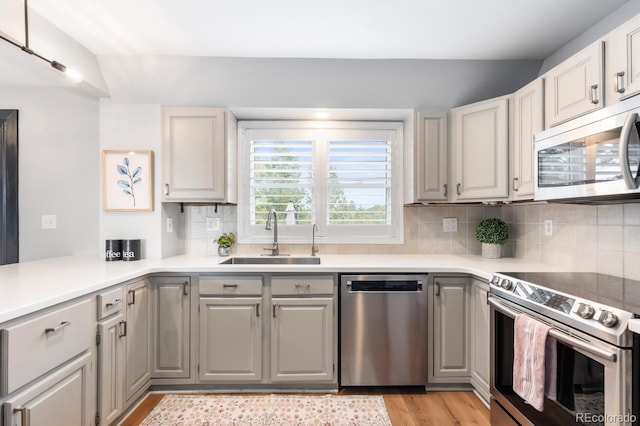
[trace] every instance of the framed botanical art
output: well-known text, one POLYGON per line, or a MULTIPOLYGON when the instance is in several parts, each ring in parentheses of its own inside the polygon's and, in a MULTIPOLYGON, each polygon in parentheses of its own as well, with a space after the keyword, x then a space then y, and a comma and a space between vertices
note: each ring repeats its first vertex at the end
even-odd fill
POLYGON ((103 211, 137 211, 146 212, 153 211, 153 150, 102 150, 103 211))

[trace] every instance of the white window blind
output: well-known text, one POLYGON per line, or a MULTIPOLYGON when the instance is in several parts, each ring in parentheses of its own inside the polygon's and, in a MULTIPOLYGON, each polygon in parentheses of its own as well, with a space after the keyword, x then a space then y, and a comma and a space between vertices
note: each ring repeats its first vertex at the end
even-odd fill
POLYGON ((328 225, 388 225, 391 220, 390 196, 392 175, 391 148, 391 141, 329 141, 328 150, 328 225))
POLYGON ((318 224, 317 236, 318 242, 333 243, 402 243, 402 186, 401 159, 402 123, 380 122, 240 122, 238 232, 240 242, 269 242, 274 234, 264 229, 268 211, 276 209, 280 242, 306 243, 310 241, 312 224, 318 224))
POLYGON ((286 225, 305 224, 312 224, 314 205, 313 198, 315 182, 315 165, 313 153, 313 141, 295 140, 251 140, 250 145, 250 199, 250 221, 252 225, 265 223, 270 210, 274 209, 278 212, 282 212, 279 218, 284 220, 286 225))

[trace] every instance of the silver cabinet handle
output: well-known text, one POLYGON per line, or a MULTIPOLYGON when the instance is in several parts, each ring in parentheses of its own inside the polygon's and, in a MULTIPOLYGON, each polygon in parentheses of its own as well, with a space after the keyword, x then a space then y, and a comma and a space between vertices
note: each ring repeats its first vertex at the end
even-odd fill
POLYGON ((58 325, 57 326, 50 328, 45 328, 45 334, 54 333, 72 324, 68 321, 63 321, 58 325))
POLYGON ((435 284, 436 289, 435 294, 435 296, 440 296, 440 284, 441 283, 437 282, 435 284))
POLYGON ((273 318, 276 318, 276 312, 277 306, 274 302, 272 310, 272 314, 273 318))
POLYGON ((628 189, 638 189, 638 183, 635 176, 633 176, 630 167, 628 149, 630 134, 633 128, 635 130, 635 123, 639 120, 639 115, 636 113, 632 113, 627 116, 621 132, 620 137, 619 162, 625 183, 628 189))
POLYGON ((238 286, 238 284, 224 284, 223 282, 223 288, 237 288, 238 286))
POLYGON ((445 196, 445 198, 448 194, 448 188, 447 184, 444 184, 443 187, 443 196, 445 196))
POLYGON ((119 328, 118 337, 122 338, 127 336, 127 322, 125 321, 120 321, 119 324, 119 328))
POLYGON ((461 190, 460 192, 461 184, 462 183, 457 183, 456 188, 456 192, 458 196, 461 195, 461 190))
POLYGON ((594 84, 590 86, 590 102, 595 105, 599 103, 598 94, 598 85, 596 84, 594 84))
POLYGON ((166 197, 167 196, 169 195, 169 184, 168 183, 166 184, 165 185, 164 191, 166 197))
POLYGON ((30 409, 26 407, 21 406, 17 406, 17 407, 13 409, 13 413, 21 413, 22 426, 30 426, 31 422, 30 421, 30 409))
POLYGON ((109 302, 105 304, 105 307, 108 309, 110 309, 123 302, 122 301, 121 299, 116 299, 112 302, 109 302))
POLYGON ((519 189, 517 184, 518 184, 519 179, 518 177, 514 177, 513 180, 513 190, 517 192, 518 190, 519 189))
POLYGON ((185 281, 183 284, 183 295, 186 296, 188 295, 188 281, 185 281))
POLYGON ((135 290, 129 290, 128 293, 128 305, 134 305, 135 303, 135 290))
POLYGON ((305 290, 310 290, 311 285, 309 284, 300 284, 296 283, 295 286, 296 290, 304 289, 305 290))
POLYGON ((624 93, 625 91, 624 82, 624 78, 625 72, 623 71, 615 74, 615 81, 614 85, 615 87, 615 91, 618 93, 624 93))
POLYGON ((256 306, 256 316, 259 317, 260 317, 260 303, 257 303, 256 306))

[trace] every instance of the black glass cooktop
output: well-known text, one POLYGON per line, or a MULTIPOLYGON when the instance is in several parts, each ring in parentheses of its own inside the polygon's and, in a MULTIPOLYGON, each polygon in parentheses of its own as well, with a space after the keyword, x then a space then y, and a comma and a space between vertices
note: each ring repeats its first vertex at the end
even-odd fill
MULTIPOLYGON (((640 314, 640 281, 596 273, 578 272, 574 273, 570 272, 499 272, 503 275, 511 277, 517 280, 525 281, 536 286, 541 286, 551 290, 555 290, 574 297, 589 300, 633 313, 640 314)), ((542 291, 538 292, 528 291, 520 296, 533 300, 538 298, 545 304, 558 305, 556 309, 562 310, 566 297, 554 297, 552 293, 542 291)), ((515 287, 517 294, 519 288, 515 287)))

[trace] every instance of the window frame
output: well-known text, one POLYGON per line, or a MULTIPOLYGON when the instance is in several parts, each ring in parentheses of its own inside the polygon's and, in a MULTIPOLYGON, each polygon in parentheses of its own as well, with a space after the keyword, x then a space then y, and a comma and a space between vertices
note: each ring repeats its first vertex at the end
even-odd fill
MULTIPOLYGON (((326 217, 327 163, 328 140, 314 138, 313 149, 316 167, 314 198, 319 201, 315 203, 314 216, 318 229, 315 242, 327 244, 400 244, 404 243, 403 228, 403 167, 404 123, 400 121, 322 121, 306 120, 302 121, 238 120, 238 192, 237 225, 238 242, 243 243, 269 243, 273 241, 273 231, 266 230, 264 224, 250 225, 250 143, 254 136, 264 132, 276 132, 286 130, 299 131, 308 135, 310 131, 322 134, 344 130, 351 132, 360 131, 386 132, 390 140, 391 181, 389 206, 391 217, 390 225, 328 225, 318 217, 326 217)), ((278 225, 278 242, 288 244, 309 244, 311 240, 312 228, 310 223, 308 231, 300 225, 287 226, 280 214, 278 225)))

